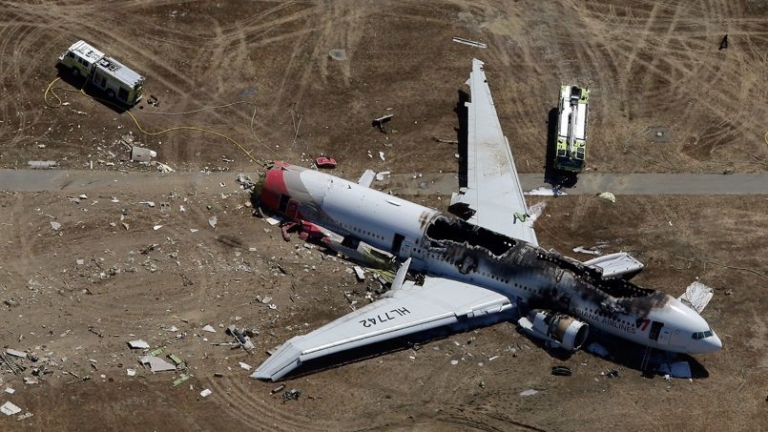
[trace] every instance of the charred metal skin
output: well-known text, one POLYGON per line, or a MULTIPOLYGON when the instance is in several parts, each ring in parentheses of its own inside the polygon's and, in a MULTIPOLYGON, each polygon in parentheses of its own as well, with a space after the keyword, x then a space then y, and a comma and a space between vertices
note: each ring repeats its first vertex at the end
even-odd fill
POLYGON ((330 175, 278 162, 268 172, 259 198, 270 209, 297 220, 304 220, 321 225, 353 240, 361 240, 377 248, 388 251, 401 260, 412 259, 411 269, 431 275, 462 281, 497 292, 513 300, 525 310, 544 310, 573 317, 605 332, 652 347, 674 352, 703 353, 719 350, 722 344, 703 318, 678 300, 660 291, 644 288, 623 279, 603 280, 600 271, 559 254, 469 223, 457 217, 439 212, 330 175), (710 336, 696 338, 702 332, 710 336))

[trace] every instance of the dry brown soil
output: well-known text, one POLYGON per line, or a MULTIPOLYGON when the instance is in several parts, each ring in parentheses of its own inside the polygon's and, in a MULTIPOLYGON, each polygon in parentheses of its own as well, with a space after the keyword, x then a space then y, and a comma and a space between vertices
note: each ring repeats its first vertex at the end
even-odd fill
MULTIPOLYGON (((279 230, 252 216, 247 197, 234 182, 235 172, 255 173, 262 161, 279 158, 307 166, 309 157, 328 152, 339 160, 338 175, 354 179, 366 168, 404 173, 456 172, 455 147, 433 139, 455 139, 455 105, 474 56, 483 60, 501 121, 521 172, 542 172, 548 119, 560 83, 576 81, 592 88, 589 168, 605 172, 765 172, 768 149, 764 137, 768 115, 768 2, 756 0, 632 1, 244 1, 127 0, 123 1, 1 1, 0 11, 0 167, 25 168, 28 160, 56 160, 63 169, 152 170, 131 162, 120 138, 128 134, 159 153, 158 159, 180 171, 229 170, 233 176, 222 185, 209 178, 193 182, 173 175, 144 183, 117 182, 38 192, 0 191, 0 302, 0 346, 33 352, 42 359, 19 375, 3 369, 1 401, 9 400, 35 415, 21 421, 1 415, 1 430, 537 430, 768 430, 768 343, 767 200, 765 196, 620 197, 615 205, 588 195, 529 199, 548 203, 536 226, 541 244, 569 254, 573 247, 607 241, 612 251, 629 250, 649 266, 636 281, 678 295, 696 278, 716 289, 704 316, 725 342, 723 351, 696 358, 709 376, 690 381, 643 378, 638 370, 582 352, 559 360, 506 323, 428 343, 419 350, 406 350, 287 380, 286 386, 302 390, 300 399, 284 403, 272 384, 250 379, 238 362, 257 367, 271 347, 350 311, 344 291, 363 303, 365 287, 346 272, 347 263, 280 237, 279 230), (147 76, 147 92, 160 100, 158 107, 142 103, 130 111, 137 120, 82 92, 68 76, 51 86, 63 103, 45 91, 57 76, 56 56, 82 37, 147 76), (186 360, 192 379, 174 388, 175 374, 144 371, 125 342, 141 338, 186 360), (258 330, 253 354, 212 343, 229 341, 222 327, 231 324, 258 330), (669 143, 652 143, 647 130, 660 125, 669 129, 669 143), (388 135, 371 127, 371 119, 393 112, 388 135), (450 42, 453 35, 488 43, 484 50, 450 42), (573 377, 552 377, 551 365, 571 366, 573 377), (22 381, 43 365, 49 372, 33 385, 22 381), (330 58, 331 49, 345 49, 346 61, 330 58), (721 37, 728 33, 730 47, 718 52, 721 37), (540 393, 524 398, 518 393, 531 387, 540 393), (619 379, 601 374, 620 367, 619 379), (256 298, 272 297, 273 310, 256 298), (206 387, 214 393, 205 399, 198 395, 206 387), (210 323, 218 333, 200 330, 210 323)), ((443 208, 447 197, 420 196, 417 201, 443 208)))

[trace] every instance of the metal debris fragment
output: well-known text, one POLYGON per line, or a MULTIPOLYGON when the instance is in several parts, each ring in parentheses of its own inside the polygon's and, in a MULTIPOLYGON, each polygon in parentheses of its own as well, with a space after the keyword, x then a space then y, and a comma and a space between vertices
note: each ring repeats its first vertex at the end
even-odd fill
POLYGON ((616 201, 616 199, 615 195, 609 192, 604 192, 598 195, 598 197, 602 199, 607 200, 613 203, 617 202, 616 201))
POLYGON ((283 403, 293 400, 298 400, 301 394, 301 390, 296 389, 292 389, 289 391, 284 392, 283 397, 283 403))
POLYGON ((11 416, 19 413, 23 410, 11 402, 9 401, 0 406, 0 412, 8 416, 11 416))
POLYGON ((151 372, 174 371, 176 370, 176 366, 168 362, 161 358, 154 356, 145 356, 140 359, 141 363, 145 366, 149 365, 151 372))
POLYGON ((142 340, 133 340, 128 342, 128 346, 129 345, 131 349, 146 349, 150 348, 150 346, 146 341, 142 340))
POLYGON ((453 42, 459 43, 478 48, 483 49, 487 48, 487 44, 480 42, 467 39, 455 36, 452 39, 453 42))
POLYGON ((27 358, 27 353, 25 352, 9 348, 7 350, 6 348, 6 353, 12 356, 22 358, 27 358))

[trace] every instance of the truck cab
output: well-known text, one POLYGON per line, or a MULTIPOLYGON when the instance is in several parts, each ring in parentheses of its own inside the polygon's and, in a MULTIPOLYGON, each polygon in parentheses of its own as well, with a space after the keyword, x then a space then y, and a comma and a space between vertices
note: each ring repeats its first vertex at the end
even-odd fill
POLYGON ((106 55, 81 39, 74 44, 65 52, 59 57, 59 62, 70 69, 72 74, 76 76, 81 75, 87 78, 93 69, 94 65, 106 55))
POLYGON ((558 110, 558 118, 554 169, 578 174, 585 166, 588 116, 589 90, 575 85, 563 85, 560 90, 558 110))

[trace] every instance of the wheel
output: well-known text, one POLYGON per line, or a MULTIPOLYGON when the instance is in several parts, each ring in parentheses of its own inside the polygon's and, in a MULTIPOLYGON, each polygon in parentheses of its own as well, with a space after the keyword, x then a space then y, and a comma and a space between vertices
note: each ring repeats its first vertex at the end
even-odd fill
POLYGON ((107 94, 109 98, 114 98, 115 96, 115 94, 113 90, 109 90, 108 89, 107 94))
POLYGON ((79 70, 76 68, 72 68, 72 72, 71 72, 74 77, 80 76, 79 75, 79 70))

